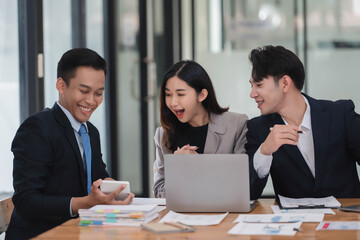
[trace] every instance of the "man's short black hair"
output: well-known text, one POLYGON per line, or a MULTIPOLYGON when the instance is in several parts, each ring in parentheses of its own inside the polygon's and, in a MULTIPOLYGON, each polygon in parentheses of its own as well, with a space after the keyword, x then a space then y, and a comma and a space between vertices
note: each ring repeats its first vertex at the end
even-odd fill
POLYGON ((303 64, 300 60, 294 53, 287 49, 281 46, 273 46, 269 45, 259 48, 253 49, 249 55, 249 59, 253 66, 251 76, 255 82, 259 82, 266 78, 270 76, 274 77, 276 84, 279 79, 281 79, 284 75, 288 75, 293 81, 297 89, 301 91, 303 87, 305 78, 305 72, 303 64))
POLYGON ((84 66, 90 67, 96 70, 103 70, 106 76, 106 61, 98 54, 94 51, 90 49, 86 48, 75 48, 70 50, 63 54, 63 55, 58 63, 57 72, 57 78, 61 78, 65 81, 66 85, 70 85, 69 84, 70 79, 74 77, 76 69, 79 67, 84 66))

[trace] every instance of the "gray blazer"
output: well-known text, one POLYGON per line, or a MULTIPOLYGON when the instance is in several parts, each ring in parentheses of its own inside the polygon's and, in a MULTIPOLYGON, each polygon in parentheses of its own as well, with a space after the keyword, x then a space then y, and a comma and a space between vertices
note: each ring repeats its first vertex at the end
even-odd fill
MULTIPOLYGON (((215 154, 238 153, 245 153, 245 149, 244 146, 246 142, 247 124, 248 117, 244 114, 230 112, 226 112, 218 115, 216 114, 210 114, 210 119, 204 150, 204 154, 215 154)), ((155 197, 165 197, 164 154, 173 154, 170 150, 161 144, 163 132, 163 127, 158 127, 154 137, 156 148, 156 159, 154 163, 154 184, 153 189, 155 197)))

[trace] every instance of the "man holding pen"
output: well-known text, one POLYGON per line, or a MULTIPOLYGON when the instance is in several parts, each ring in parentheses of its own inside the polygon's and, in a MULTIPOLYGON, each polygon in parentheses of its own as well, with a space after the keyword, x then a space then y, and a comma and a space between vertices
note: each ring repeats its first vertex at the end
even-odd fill
POLYGON ((350 100, 331 101, 314 99, 300 92, 304 84, 305 74, 303 65, 296 55, 283 47, 267 46, 250 51, 249 59, 253 66, 250 81, 252 89, 250 95, 256 102, 261 112, 261 116, 251 119, 248 123, 247 143, 245 147, 250 159, 251 179, 251 199, 260 197, 270 172, 273 182, 275 194, 293 198, 333 196, 347 198, 360 198, 360 183, 356 168, 356 162, 360 165, 360 117, 354 110, 354 103, 350 100))

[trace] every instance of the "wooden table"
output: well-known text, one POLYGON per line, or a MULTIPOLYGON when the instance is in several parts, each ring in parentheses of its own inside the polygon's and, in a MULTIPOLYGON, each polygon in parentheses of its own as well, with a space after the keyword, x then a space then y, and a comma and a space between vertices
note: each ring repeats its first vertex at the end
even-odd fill
MULTIPOLYGON (((72 219, 57 227, 40 235, 35 239, 82 239, 86 240, 93 239, 130 239, 163 240, 174 239, 179 240, 202 239, 245 239, 250 240, 259 239, 279 239, 283 240, 288 239, 321 239, 325 240, 334 239, 360 239, 360 231, 346 230, 348 231, 316 231, 315 229, 318 223, 302 223, 301 228, 303 231, 296 233, 294 237, 284 236, 251 236, 231 235, 227 233, 230 229, 236 225, 233 221, 238 217, 238 213, 232 213, 227 216, 218 226, 196 226, 196 231, 191 233, 183 233, 157 234, 144 230, 139 227, 106 227, 102 226, 86 227, 78 227, 79 219, 72 219)), ((360 221, 360 213, 348 212, 344 212, 333 208, 336 215, 325 215, 324 221, 360 221)), ((259 204, 250 214, 269 214, 273 213, 270 206, 275 204, 274 199, 260 199, 259 204)), ((360 199, 338 199, 343 206, 360 204, 360 199)), ((160 217, 153 221, 157 221, 167 213, 166 209, 159 213, 160 217)))

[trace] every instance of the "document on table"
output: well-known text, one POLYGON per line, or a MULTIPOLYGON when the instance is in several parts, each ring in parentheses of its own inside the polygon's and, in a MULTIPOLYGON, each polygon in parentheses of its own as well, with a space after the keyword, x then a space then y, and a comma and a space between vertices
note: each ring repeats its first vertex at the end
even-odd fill
POLYGON ((322 222, 317 226, 316 230, 360 230, 360 222, 358 221, 343 221, 345 222, 337 221, 331 221, 326 222, 322 222))
POLYGON ((169 211, 159 222, 161 223, 166 222, 180 222, 184 224, 196 226, 201 226, 216 225, 220 223, 228 214, 229 213, 221 214, 202 215, 186 214, 180 214, 173 211, 169 211))
POLYGON ((278 195, 280 208, 332 208, 337 208, 341 206, 340 202, 337 201, 335 197, 331 196, 322 198, 292 198, 284 197, 280 195, 278 195))
POLYGON ((164 198, 145 198, 135 197, 132 202, 131 205, 138 205, 153 204, 162 205, 166 205, 166 199, 164 198))
POLYGON ((271 207, 275 215, 276 214, 291 214, 289 213, 298 214, 330 214, 335 215, 335 213, 332 209, 328 208, 323 208, 315 209, 317 208, 309 209, 280 209, 278 205, 272 205, 271 207))
POLYGON ((258 223, 274 223, 295 222, 319 222, 323 221, 324 215, 325 214, 245 214, 240 214, 234 222, 258 223))
POLYGON ((300 228, 302 222, 297 222, 295 223, 271 223, 267 224, 263 223, 239 223, 235 226, 228 232, 229 234, 240 235, 280 235, 293 236, 300 228))

